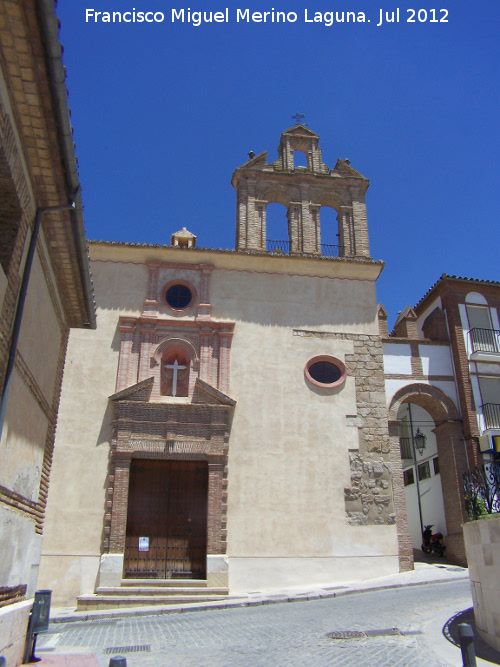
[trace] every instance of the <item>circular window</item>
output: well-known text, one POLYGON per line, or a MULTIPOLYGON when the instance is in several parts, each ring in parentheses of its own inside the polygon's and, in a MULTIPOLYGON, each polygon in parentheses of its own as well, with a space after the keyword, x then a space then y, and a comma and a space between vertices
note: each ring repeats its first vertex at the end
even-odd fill
POLYGON ((323 388, 333 388, 342 385, 345 381, 347 372, 343 363, 334 357, 323 355, 312 358, 308 361, 305 368, 305 375, 308 381, 317 386, 323 388))
POLYGON ((165 292, 165 299, 167 303, 172 309, 181 310, 188 308, 193 298, 192 290, 187 285, 180 283, 175 283, 168 287, 165 292))

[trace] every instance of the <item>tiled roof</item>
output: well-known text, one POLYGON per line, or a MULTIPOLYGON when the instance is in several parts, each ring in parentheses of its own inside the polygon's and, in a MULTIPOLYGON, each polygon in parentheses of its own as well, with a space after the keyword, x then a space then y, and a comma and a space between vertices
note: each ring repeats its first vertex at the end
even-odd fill
POLYGON ((487 280, 475 278, 459 277, 461 276, 451 275, 443 273, 440 277, 429 289, 423 296, 415 306, 415 310, 418 307, 439 284, 442 281, 448 280, 453 281, 470 283, 482 285, 496 285, 500 286, 500 281, 487 280))

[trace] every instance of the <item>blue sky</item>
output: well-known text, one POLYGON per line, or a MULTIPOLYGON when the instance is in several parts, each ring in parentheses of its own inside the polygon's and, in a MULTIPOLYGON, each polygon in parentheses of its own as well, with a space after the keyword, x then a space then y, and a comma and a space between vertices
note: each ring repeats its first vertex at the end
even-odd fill
MULTIPOLYGON (((230 182, 233 170, 246 161, 248 151, 269 151, 269 161, 274 161, 281 131, 294 124, 290 117, 299 110, 310 128, 319 134, 324 162, 333 169, 338 157, 350 159, 352 166, 372 181, 366 198, 372 257, 387 262, 378 284, 378 297, 388 310, 390 325, 408 303, 414 305, 442 273, 500 281, 498 257, 500 208, 498 180, 500 148, 500 3, 496 0, 445 0, 440 4, 363 0, 238 4, 200 2, 173 5, 163 0, 60 0, 58 7, 74 133, 82 183, 87 235, 90 239, 169 243, 171 234, 184 226, 196 233, 200 247, 234 248, 235 222, 235 194, 230 182), (162 11, 166 20, 156 23, 103 23, 84 20, 87 11, 162 11), (297 12, 296 23, 236 23, 236 8, 253 12, 276 11, 297 12), (172 10, 223 11, 228 6, 229 22, 200 24, 170 20, 172 10), (305 23, 305 9, 311 19, 316 12, 363 12, 370 23, 305 23), (399 7, 401 21, 377 26, 381 9, 391 15, 399 7), (407 22, 410 8, 420 10, 423 21, 407 22), (447 16, 448 22, 429 22, 447 16)), ((329 215, 322 230, 325 241, 335 242, 334 217, 329 215)), ((286 239, 285 210, 273 225, 274 237, 286 239)))

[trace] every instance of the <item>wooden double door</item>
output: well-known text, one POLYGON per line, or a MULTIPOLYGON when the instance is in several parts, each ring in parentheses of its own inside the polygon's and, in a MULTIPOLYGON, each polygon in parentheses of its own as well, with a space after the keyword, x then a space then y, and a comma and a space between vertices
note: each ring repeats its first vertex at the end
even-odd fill
POLYGON ((208 463, 201 461, 132 459, 130 471, 124 568, 124 576, 130 578, 183 578, 204 579, 206 574, 208 478, 208 463))

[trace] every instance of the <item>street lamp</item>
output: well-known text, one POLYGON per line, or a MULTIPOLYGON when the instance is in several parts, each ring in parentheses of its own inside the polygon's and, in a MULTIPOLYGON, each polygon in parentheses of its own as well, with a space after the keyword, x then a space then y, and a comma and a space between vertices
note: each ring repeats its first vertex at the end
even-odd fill
POLYGON ((416 449, 419 451, 420 456, 422 456, 425 448, 426 448, 426 437, 421 431, 419 427, 415 433, 413 438, 416 449))

